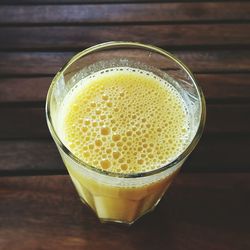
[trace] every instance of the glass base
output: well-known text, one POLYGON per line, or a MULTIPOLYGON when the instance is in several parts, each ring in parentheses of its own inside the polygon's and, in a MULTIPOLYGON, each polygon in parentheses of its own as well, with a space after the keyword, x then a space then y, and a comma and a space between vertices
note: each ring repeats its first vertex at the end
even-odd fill
POLYGON ((94 209, 88 205, 88 203, 80 196, 79 196, 82 203, 86 206, 93 211, 98 218, 100 222, 104 224, 109 223, 114 223, 121 224, 127 226, 131 226, 133 224, 142 217, 146 214, 154 211, 154 210, 160 201, 162 197, 162 196, 159 198, 151 208, 145 211, 140 215, 137 217, 132 221, 124 221, 115 219, 103 218, 99 218, 96 213, 94 209))
POLYGON ((159 181, 152 182, 151 184, 139 186, 135 188, 127 188, 100 183, 88 178, 84 179, 85 175, 78 175, 68 167, 71 178, 82 202, 93 211, 101 223, 118 223, 128 225, 132 225, 133 223, 144 215, 154 210, 154 209, 171 183, 179 168, 175 169, 175 171, 165 178, 159 181))

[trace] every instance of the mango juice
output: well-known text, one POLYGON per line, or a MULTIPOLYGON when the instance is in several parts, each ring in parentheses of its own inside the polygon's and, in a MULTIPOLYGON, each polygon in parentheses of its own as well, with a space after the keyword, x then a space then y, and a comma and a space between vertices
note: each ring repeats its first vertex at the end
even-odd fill
POLYGON ((181 166, 182 162, 164 172, 152 176, 140 177, 140 175, 154 171, 174 161, 185 149, 189 142, 190 120, 188 114, 188 109, 183 97, 177 89, 169 83, 152 73, 144 70, 127 67, 114 67, 94 73, 78 82, 68 93, 64 99, 60 109, 57 124, 57 130, 67 148, 79 159, 92 168, 96 170, 94 174, 88 169, 78 166, 68 157, 63 159, 82 201, 88 204, 97 214, 102 221, 118 221, 130 223, 154 207, 162 196, 181 166), (133 174, 134 178, 130 178, 133 174))

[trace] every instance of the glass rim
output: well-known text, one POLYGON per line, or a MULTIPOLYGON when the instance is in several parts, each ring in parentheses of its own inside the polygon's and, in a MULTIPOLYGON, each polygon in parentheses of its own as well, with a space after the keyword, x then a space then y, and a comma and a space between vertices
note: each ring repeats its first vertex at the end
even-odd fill
POLYGON ((95 172, 106 176, 122 178, 129 178, 144 177, 154 175, 162 172, 173 167, 180 162, 186 158, 193 150, 197 144, 200 139, 203 132, 206 118, 206 108, 205 99, 204 95, 193 74, 189 68, 180 60, 170 53, 156 46, 141 43, 137 42, 119 41, 111 41, 109 42, 101 43, 88 48, 78 53, 69 60, 57 73, 53 79, 48 90, 45 107, 46 117, 47 123, 51 134, 54 140, 61 150, 77 163, 83 167, 95 172), (58 135, 56 131, 52 122, 50 108, 50 102, 53 89, 57 82, 67 69, 70 66, 79 59, 87 55, 92 53, 103 49, 114 48, 114 47, 121 48, 128 47, 132 48, 137 48, 146 50, 150 50, 163 56, 173 61, 182 69, 187 73, 191 80, 194 85, 199 97, 200 109, 199 125, 195 134, 195 135, 189 143, 185 150, 172 161, 156 169, 145 172, 131 173, 118 173, 100 169, 96 167, 92 166, 80 159, 71 152, 62 141, 58 135))

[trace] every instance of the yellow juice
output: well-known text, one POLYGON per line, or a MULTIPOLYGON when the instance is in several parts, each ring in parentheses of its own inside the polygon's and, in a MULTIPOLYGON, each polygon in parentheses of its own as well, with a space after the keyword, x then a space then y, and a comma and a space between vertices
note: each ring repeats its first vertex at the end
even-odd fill
POLYGON ((67 147, 76 157, 99 171, 96 175, 82 166, 75 167, 73 162, 68 157, 63 159, 81 199, 93 209, 101 220, 120 221, 130 223, 154 207, 160 199, 178 171, 182 163, 160 174, 149 177, 139 177, 140 174, 156 170, 176 159, 185 149, 189 141, 189 135, 190 127, 187 106, 181 94, 169 83, 150 72, 127 67, 117 67, 95 73, 77 83, 66 96, 61 106, 57 125, 60 136, 67 147), (135 175, 135 178, 121 178, 118 174, 135 175), (101 173, 106 172, 106 176, 101 173))

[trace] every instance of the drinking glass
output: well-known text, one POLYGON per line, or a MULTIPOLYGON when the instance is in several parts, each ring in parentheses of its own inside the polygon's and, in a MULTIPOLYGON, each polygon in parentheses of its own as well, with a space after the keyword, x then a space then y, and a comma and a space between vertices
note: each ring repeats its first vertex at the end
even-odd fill
POLYGON ((160 48, 150 45, 132 42, 121 42, 115 41, 113 42, 103 43, 89 48, 75 55, 55 76, 48 91, 46 103, 46 116, 49 129, 71 178, 82 202, 89 206, 96 214, 101 222, 117 222, 131 224, 141 216, 154 209, 171 183, 190 153, 192 152, 199 140, 202 134, 205 122, 205 100, 202 92, 190 70, 178 59, 168 52, 160 48), (189 142, 185 149, 170 163, 152 171, 137 173, 116 173, 102 170, 88 164, 74 155, 66 146, 61 137, 58 131, 59 112, 62 102, 69 91, 82 79, 96 72, 105 70, 116 67, 129 67, 151 72, 163 79, 174 87, 181 95, 187 105, 189 119, 190 121, 189 142))

